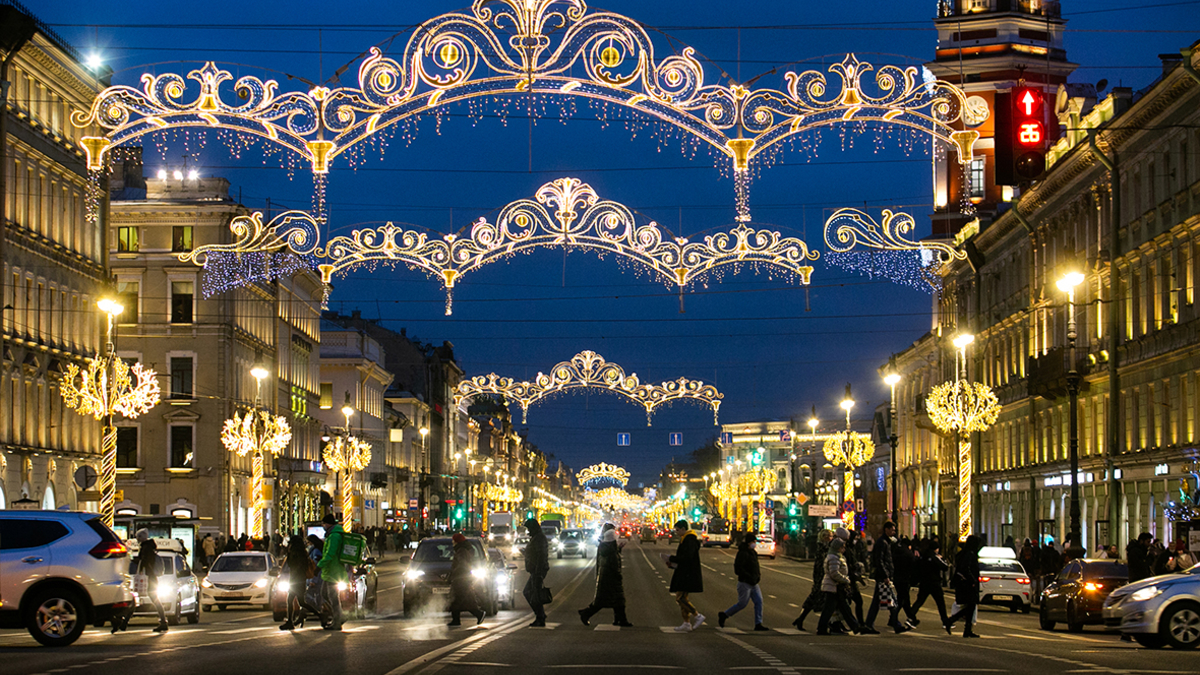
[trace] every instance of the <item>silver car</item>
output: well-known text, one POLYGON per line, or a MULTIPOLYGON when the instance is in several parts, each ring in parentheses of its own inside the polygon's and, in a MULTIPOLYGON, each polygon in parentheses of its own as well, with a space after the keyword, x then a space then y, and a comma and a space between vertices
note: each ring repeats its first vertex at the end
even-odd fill
POLYGON ((1144 647, 1157 648, 1169 645, 1178 649, 1193 649, 1200 645, 1200 565, 1195 565, 1182 573, 1156 576, 1123 586, 1113 591, 1103 605, 1103 614, 1106 626, 1119 628, 1120 632, 1131 636, 1144 647))

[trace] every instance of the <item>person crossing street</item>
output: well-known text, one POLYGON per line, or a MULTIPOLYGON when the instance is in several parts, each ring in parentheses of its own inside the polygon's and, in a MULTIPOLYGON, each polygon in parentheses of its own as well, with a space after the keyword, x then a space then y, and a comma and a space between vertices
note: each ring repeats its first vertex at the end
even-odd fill
POLYGON ((339 553, 343 546, 344 530, 333 514, 329 512, 322 520, 322 526, 326 534, 321 558, 317 564, 322 581, 322 589, 323 603, 330 606, 330 618, 324 628, 328 630, 341 630, 343 622, 341 606, 337 585, 347 579, 345 565, 340 562, 339 553))
POLYGON ((537 519, 529 518, 525 523, 529 537, 529 541, 524 551, 525 569, 530 576, 523 591, 524 596, 535 614, 535 619, 529 627, 546 627, 546 617, 544 605, 542 598, 544 580, 549 571, 548 554, 548 541, 537 519))
POLYGON ((614 614, 613 625, 623 627, 633 627, 626 617, 621 555, 622 544, 617 541, 615 526, 608 522, 604 527, 596 554, 596 589, 594 599, 588 607, 578 610, 583 625, 590 625, 589 619, 603 608, 612 607, 614 614))
POLYGON ((668 565, 675 569, 668 590, 675 594, 684 623, 674 629, 678 632, 689 632, 702 625, 706 617, 698 612, 689 600, 690 594, 703 592, 702 572, 699 553, 701 545, 698 537, 694 531, 690 530, 687 521, 679 520, 674 527, 676 532, 681 538, 676 553, 667 558, 668 565))
POLYGON ((757 553, 754 547, 756 539, 754 533, 747 533, 740 542, 734 563, 734 570, 737 581, 737 602, 726 610, 718 613, 718 623, 721 628, 725 627, 726 620, 740 611, 751 601, 754 605, 755 619, 754 631, 765 631, 770 630, 763 625, 763 601, 760 587, 761 573, 757 553))

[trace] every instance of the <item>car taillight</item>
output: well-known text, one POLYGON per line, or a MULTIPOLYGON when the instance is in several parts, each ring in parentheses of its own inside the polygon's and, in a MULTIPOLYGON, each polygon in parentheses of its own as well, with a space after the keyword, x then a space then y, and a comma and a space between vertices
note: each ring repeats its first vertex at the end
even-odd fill
POLYGON ((1099 590, 1103 588, 1103 584, 1092 582, 1084 582, 1084 590, 1089 591, 1095 591, 1099 590))
POLYGON ((128 550, 121 542, 101 542, 89 551, 89 554, 98 559, 112 559, 126 557, 128 550))
POLYGON ((1019 578, 1015 580, 1017 581, 1017 583, 1024 585, 1029 585, 1032 581, 1028 578, 1019 578))
POLYGON ((990 577, 981 576, 979 579, 980 583, 985 583, 990 581, 991 579, 990 577))

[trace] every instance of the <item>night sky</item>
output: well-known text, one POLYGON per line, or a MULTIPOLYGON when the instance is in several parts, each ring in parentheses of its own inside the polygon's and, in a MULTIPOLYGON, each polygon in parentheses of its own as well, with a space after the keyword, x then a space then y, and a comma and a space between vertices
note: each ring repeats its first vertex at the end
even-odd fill
MULTIPOLYGON (((795 417, 806 420, 813 404, 825 424, 836 425, 845 382, 854 385, 857 418, 865 420, 888 393, 875 371, 930 328, 932 295, 883 280, 875 280, 817 261, 811 287, 750 271, 713 280, 685 295, 685 314, 673 288, 610 255, 544 249, 469 273, 456 288, 453 317, 444 317, 441 284, 407 268, 357 269, 336 283, 330 307, 348 314, 353 309, 426 342, 451 341, 467 375, 495 373, 527 379, 588 348, 655 383, 683 376, 712 383, 722 392, 721 422, 795 417)), ((453 108, 440 124, 426 117, 409 144, 397 134, 384 151, 353 169, 342 163, 330 173, 329 212, 335 234, 390 220, 440 232, 457 232, 558 177, 573 176, 674 233, 691 237, 732 226, 734 186, 722 159, 646 128, 633 133, 622 109, 599 110, 581 101, 567 120, 552 105, 531 122, 522 110, 472 120, 465 106, 453 108)), ((417 23, 461 6, 442 2, 293 2, 102 3, 54 0, 29 4, 35 14, 85 54, 96 53, 114 70, 113 83, 136 85, 142 72, 186 72, 210 59, 240 75, 277 79, 283 91, 307 88, 301 81, 323 82, 345 66, 342 84, 353 86, 360 58, 372 44, 399 55, 417 23)), ((659 59, 687 45, 705 62, 705 82, 744 81, 772 69, 756 85, 783 88, 786 70, 825 69, 851 51, 870 63, 920 67, 936 49, 935 2, 640 2, 613 0, 589 7, 628 15, 650 28, 659 59)), ((756 177, 751 190, 752 225, 801 238, 823 253, 822 223, 838 207, 904 210, 916 219, 919 237, 928 234, 932 202, 930 144, 907 137, 876 144, 876 133, 844 134, 833 128, 811 138, 815 151, 795 145, 756 177)), ((528 438, 576 468, 604 460, 628 467, 637 482, 652 483, 671 456, 682 458, 718 432, 708 408, 683 402, 660 411, 649 429, 642 408, 612 395, 578 393, 543 402, 529 411, 528 438), (632 447, 617 448, 616 433, 633 432, 632 447), (683 432, 683 447, 669 447, 668 433, 683 432)), ((1143 88, 1161 72, 1157 54, 1175 52, 1200 38, 1200 2, 1065 1, 1067 58, 1080 65, 1071 81, 1143 88)), ((203 175, 228 177, 234 197, 253 209, 309 208, 312 181, 306 170, 289 177, 277 158, 251 149, 237 158, 213 135, 205 143, 146 145, 147 171, 176 166, 191 152, 203 175)))

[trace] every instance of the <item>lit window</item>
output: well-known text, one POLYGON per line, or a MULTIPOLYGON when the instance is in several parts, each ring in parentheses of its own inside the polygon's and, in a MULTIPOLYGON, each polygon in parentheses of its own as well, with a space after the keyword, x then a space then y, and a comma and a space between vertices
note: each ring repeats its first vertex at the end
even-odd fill
POLYGON ((138 305, 139 301, 139 282, 135 281, 118 281, 117 288, 118 302, 123 306, 123 311, 118 317, 119 323, 138 323, 139 319, 138 305))
POLYGON ((193 323, 193 282, 187 281, 174 281, 172 285, 171 312, 171 323, 193 323))
POLYGON ((117 227, 117 250, 119 253, 132 252, 139 252, 139 235, 137 227, 117 227))
POLYGON ((192 250, 193 246, 193 230, 192 226, 174 226, 172 233, 172 252, 187 252, 192 250))
POLYGON ((324 382, 320 384, 320 393, 319 408, 325 410, 333 408, 333 385, 329 382, 324 382))
POLYGON ((193 443, 193 427, 189 425, 176 425, 170 427, 170 468, 193 468, 194 464, 193 443))
POLYGON ((981 198, 985 196, 985 161, 982 157, 971 160, 969 168, 970 191, 969 196, 973 198, 981 198))

